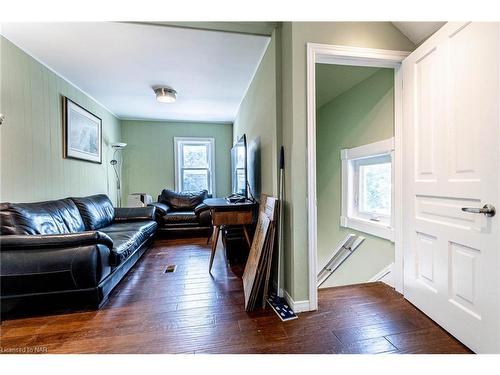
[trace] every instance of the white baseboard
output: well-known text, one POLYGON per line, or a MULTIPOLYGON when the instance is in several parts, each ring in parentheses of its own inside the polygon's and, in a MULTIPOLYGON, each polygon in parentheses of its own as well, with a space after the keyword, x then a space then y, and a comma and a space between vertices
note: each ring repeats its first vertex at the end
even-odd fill
POLYGON ((295 302, 285 289, 284 293, 284 297, 294 312, 297 313, 308 311, 310 311, 310 304, 309 300, 296 301, 295 302))
POLYGON ((394 285, 392 271, 394 264, 395 263, 391 263, 380 271, 369 280, 369 282, 375 282, 380 281, 385 283, 392 287, 394 287, 394 285))
MULTIPOLYGON (((310 305, 309 300, 295 301, 293 299, 288 293, 287 291, 281 288, 280 287, 281 293, 281 295, 283 295, 285 299, 294 312, 297 313, 303 312, 310 311, 310 305)), ((273 286, 276 291, 277 289, 277 285, 276 281, 273 281, 273 286)))

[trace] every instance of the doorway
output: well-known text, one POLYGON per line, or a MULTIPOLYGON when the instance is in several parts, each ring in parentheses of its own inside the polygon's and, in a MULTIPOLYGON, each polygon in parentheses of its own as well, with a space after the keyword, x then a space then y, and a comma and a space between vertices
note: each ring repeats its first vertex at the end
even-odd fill
POLYGON ((402 153, 402 78, 400 70, 401 62, 410 53, 406 52, 359 48, 309 43, 307 47, 307 136, 308 154, 308 241, 309 275, 309 310, 317 310, 318 306, 317 292, 318 252, 318 222, 317 157, 316 78, 316 72, 317 64, 332 64, 338 66, 345 66, 381 69, 391 69, 394 73, 394 105, 393 178, 393 213, 394 233, 392 239, 394 243, 394 261, 393 274, 394 286, 397 291, 403 293, 403 257, 401 243, 401 221, 402 173, 401 169, 402 153))
POLYGON ((390 68, 328 64, 318 63, 316 67, 316 123, 317 229, 318 287, 323 288, 356 284, 382 280, 393 287, 391 268, 394 262, 393 197, 392 190, 394 147, 394 69, 390 68))

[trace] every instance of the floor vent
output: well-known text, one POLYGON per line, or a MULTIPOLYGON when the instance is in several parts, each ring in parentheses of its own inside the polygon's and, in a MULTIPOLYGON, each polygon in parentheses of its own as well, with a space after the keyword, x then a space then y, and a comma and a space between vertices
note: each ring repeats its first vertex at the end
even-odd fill
POLYGON ((178 266, 174 265, 168 265, 165 271, 165 273, 174 273, 176 271, 176 267, 178 266))

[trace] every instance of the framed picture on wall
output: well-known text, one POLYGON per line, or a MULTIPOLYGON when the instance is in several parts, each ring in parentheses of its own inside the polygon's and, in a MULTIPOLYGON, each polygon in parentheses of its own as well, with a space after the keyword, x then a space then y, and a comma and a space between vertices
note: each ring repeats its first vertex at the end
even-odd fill
POLYGON ((102 120, 98 117, 71 100, 67 97, 63 97, 64 113, 64 154, 65 158, 77 159, 102 164, 102 120))

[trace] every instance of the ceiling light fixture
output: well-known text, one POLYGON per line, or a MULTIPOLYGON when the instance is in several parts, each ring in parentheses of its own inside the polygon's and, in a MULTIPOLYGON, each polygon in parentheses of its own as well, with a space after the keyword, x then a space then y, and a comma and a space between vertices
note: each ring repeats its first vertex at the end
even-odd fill
POLYGON ((156 98, 158 102, 165 103, 172 103, 176 101, 176 96, 177 92, 173 88, 167 87, 154 87, 153 89, 156 95, 156 98))

